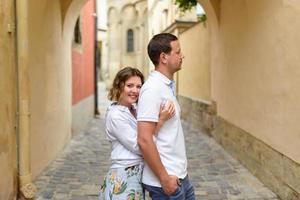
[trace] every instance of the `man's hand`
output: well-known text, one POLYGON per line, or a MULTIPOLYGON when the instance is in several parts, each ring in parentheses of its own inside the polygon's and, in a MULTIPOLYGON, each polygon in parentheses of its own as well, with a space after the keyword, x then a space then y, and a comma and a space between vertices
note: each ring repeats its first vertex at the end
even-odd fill
POLYGON ((144 157, 145 162, 148 164, 156 176, 159 178, 162 188, 166 194, 170 195, 175 192, 175 191, 180 183, 180 182, 177 176, 168 175, 168 173, 162 163, 158 152, 155 144, 153 141, 153 137, 155 130, 155 123, 153 122, 149 122, 139 121, 138 124, 138 143, 141 151, 144 157))
POLYGON ((161 183, 162 188, 167 195, 170 195, 175 192, 175 191, 180 184, 180 182, 177 176, 172 176, 170 175, 160 181, 161 183))

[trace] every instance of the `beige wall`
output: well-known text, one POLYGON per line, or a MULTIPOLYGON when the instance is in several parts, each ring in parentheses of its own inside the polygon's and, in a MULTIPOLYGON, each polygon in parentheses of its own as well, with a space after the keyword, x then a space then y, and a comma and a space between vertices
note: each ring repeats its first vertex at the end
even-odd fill
MULTIPOLYGON (((168 18, 168 14, 163 14, 164 12, 164 10, 168 10, 170 1, 149 0, 148 3, 148 18, 149 40, 156 34, 161 33, 169 24, 167 24, 168 18)), ((174 22, 175 18, 175 16, 173 19, 169 20, 169 23, 170 23, 174 22)), ((173 14, 173 10, 171 10, 169 14, 173 14)))
POLYGON ((207 25, 204 23, 198 23, 178 36, 181 44, 181 49, 185 57, 183 62, 182 69, 178 73, 178 94, 181 95, 193 98, 198 100, 211 101, 211 89, 210 78, 211 74, 210 67, 210 44, 209 31, 207 25), (199 41, 198 45, 194 45, 194 41, 199 41))
POLYGON ((72 106, 72 128, 71 126, 72 132, 72 137, 76 137, 76 135, 82 134, 82 133, 85 129, 86 128, 88 123, 94 118, 95 104, 95 96, 93 95, 90 96, 82 100, 76 104, 72 106))
POLYGON ((118 8, 113 6, 112 5, 109 9, 108 14, 108 33, 107 31, 108 37, 108 79, 106 80, 108 85, 110 85, 113 78, 117 72, 120 68, 121 62, 121 51, 122 47, 121 42, 121 34, 119 34, 121 31, 121 26, 119 23, 119 18, 120 12, 118 8))
MULTIPOLYGON (((179 26, 180 22, 197 22, 196 8, 189 11, 183 12, 178 8, 178 5, 174 4, 174 1, 170 0, 161 1, 159 0, 148 0, 148 10, 147 14, 148 22, 148 38, 145 42, 145 48, 148 44, 148 43, 153 36, 160 33, 165 32, 171 33, 178 36, 179 32, 179 26)), ((154 66, 149 58, 147 68, 149 72, 154 70, 154 66)))
POLYGON ((151 62, 148 56, 147 47, 149 40, 148 41, 149 34, 148 27, 147 10, 148 9, 145 9, 142 15, 142 19, 144 19, 143 24, 142 22, 141 35, 141 57, 142 61, 143 73, 146 76, 144 77, 148 77, 149 71, 150 62, 151 62))
POLYGON ((71 131, 71 120, 70 116, 71 110, 71 84, 70 80, 71 73, 70 66, 65 65, 66 59, 70 59, 70 52, 65 51, 64 42, 62 36, 62 25, 60 9, 60 5, 58 1, 35 0, 31 0, 29 10, 29 36, 30 50, 29 65, 31 100, 31 160, 33 175, 35 176, 56 157, 57 154, 69 140, 71 131))
MULTIPOLYGON (((122 8, 120 17, 121 23, 121 32, 116 34, 121 34, 121 44, 122 42, 121 49, 121 66, 119 67, 131 66, 136 67, 137 48, 137 44, 138 40, 137 41, 138 36, 138 32, 136 28, 138 17, 135 5, 126 5, 122 8), (134 51, 132 52, 127 52, 127 30, 132 29, 134 33, 134 51)), ((117 48, 120 48, 119 43, 117 48)))
POLYGON ((60 2, 57 0, 30 0, 29 3, 29 62, 31 110, 31 161, 33 176, 36 177, 58 154, 69 140, 71 136, 71 44, 75 21, 79 15, 80 9, 84 4, 85 0, 73 0, 66 9, 62 18, 60 2))
POLYGON ((212 86, 213 98, 217 103, 218 115, 244 130, 254 135, 254 136, 300 164, 300 153, 299 149, 300 139, 300 108, 299 104, 300 94, 300 59, 299 55, 300 47, 300 22, 297 17, 300 13, 300 2, 292 0, 240 0, 238 1, 230 0, 221 1, 219 12, 214 16, 220 16, 219 21, 221 23, 212 25, 212 50, 212 86), (219 26, 219 30, 215 28, 219 26))
MULTIPOLYGON (((29 37, 28 46, 29 54, 30 110, 30 136, 31 172, 35 178, 58 154, 69 140, 71 135, 71 44, 75 22, 81 9, 86 1, 84 0, 30 0, 28 3, 28 27, 29 37)), ((0 132, 0 176, 2 177, 0 181, 0 199, 15 199, 18 187, 17 184, 17 160, 16 127, 18 124, 16 118, 17 110, 17 85, 16 60, 14 18, 14 2, 5 0, 0 2, 0 39, 0 132)))
POLYGON ((108 87, 110 87, 116 73, 122 68, 128 66, 137 67, 146 75, 148 71, 148 61, 145 55, 145 37, 148 43, 147 33, 148 31, 147 19, 147 15, 144 14, 147 13, 147 1, 143 0, 141 1, 131 0, 121 1, 115 0, 107 1, 108 5, 108 29, 107 33, 108 43, 108 66, 106 74, 107 74, 105 82, 108 87), (131 28, 134 32, 134 52, 127 52, 127 31, 131 28))
POLYGON ((0 2, 0 47, 0 178, 0 199, 6 200, 7 199, 12 199, 16 197, 17 174, 16 137, 16 132, 15 128, 16 122, 16 82, 17 84, 15 57, 15 29, 10 33, 7 26, 9 23, 13 29, 14 19, 14 5, 13 1, 5 0, 0 2))

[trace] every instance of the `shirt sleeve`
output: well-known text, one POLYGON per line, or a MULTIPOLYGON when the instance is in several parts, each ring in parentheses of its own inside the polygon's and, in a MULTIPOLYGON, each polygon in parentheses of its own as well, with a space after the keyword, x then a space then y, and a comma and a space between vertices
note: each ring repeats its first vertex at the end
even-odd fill
POLYGON ((141 155, 138 144, 137 143, 137 129, 132 126, 131 126, 129 121, 121 118, 112 118, 111 117, 110 122, 108 125, 109 134, 119 141, 118 142, 124 146, 127 149, 132 152, 136 154, 141 155))
POLYGON ((157 91, 152 88, 148 88, 140 92, 140 94, 138 103, 137 116, 137 121, 143 121, 158 122, 159 117, 160 105, 162 100, 161 99, 159 95, 159 91, 157 91))

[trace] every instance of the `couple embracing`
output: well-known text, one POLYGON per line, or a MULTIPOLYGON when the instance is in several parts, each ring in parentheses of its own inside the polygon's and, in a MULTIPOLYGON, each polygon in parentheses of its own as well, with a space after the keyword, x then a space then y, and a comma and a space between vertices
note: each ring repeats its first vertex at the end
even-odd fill
POLYGON ((180 117, 180 107, 176 99, 175 92, 175 83, 173 79, 174 73, 181 69, 183 57, 178 39, 175 35, 163 33, 154 36, 150 41, 148 45, 148 55, 156 69, 149 76, 148 80, 144 83, 144 78, 142 73, 136 68, 126 67, 118 72, 113 82, 113 85, 109 93, 109 99, 114 101, 107 110, 105 125, 107 136, 112 145, 111 158, 111 166, 106 176, 100 192, 99 199, 104 200, 145 200, 144 190, 148 190, 150 197, 154 200, 195 200, 194 188, 189 180, 187 172, 187 162, 184 137, 180 117))

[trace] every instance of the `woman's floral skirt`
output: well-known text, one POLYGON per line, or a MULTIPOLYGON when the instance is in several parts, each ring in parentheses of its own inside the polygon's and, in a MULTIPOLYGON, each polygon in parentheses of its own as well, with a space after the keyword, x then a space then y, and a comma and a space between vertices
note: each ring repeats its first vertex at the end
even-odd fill
POLYGON ((99 196, 99 200, 144 200, 144 194, 141 182, 141 179, 143 167, 142 165, 135 165, 135 166, 124 168, 120 168, 110 169, 105 178, 102 186, 101 187, 100 195, 99 196))

